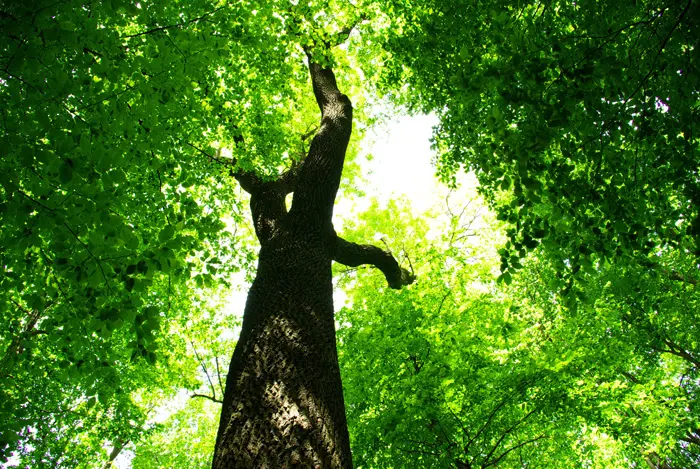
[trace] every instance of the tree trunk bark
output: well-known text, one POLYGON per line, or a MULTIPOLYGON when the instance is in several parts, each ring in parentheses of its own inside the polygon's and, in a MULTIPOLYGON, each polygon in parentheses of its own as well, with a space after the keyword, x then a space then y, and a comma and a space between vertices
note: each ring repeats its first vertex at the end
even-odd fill
POLYGON ((248 296, 244 317, 243 329, 231 363, 224 400, 214 468, 248 467, 253 468, 285 468, 298 467, 351 468, 350 449, 336 348, 332 298, 331 259, 327 233, 310 233, 299 221, 289 220, 288 233, 261 249, 257 275, 248 296))
POLYGON ((322 114, 321 126, 300 169, 292 178, 280 177, 278 181, 262 182, 253 176, 238 175, 238 179, 251 194, 251 210, 261 247, 257 274, 248 296, 241 333, 229 369, 213 465, 214 469, 233 468, 286 468, 297 467, 348 468, 352 466, 340 375, 337 357, 333 311, 331 267, 336 236, 330 219, 351 131, 352 107, 348 98, 339 92, 333 72, 314 63, 309 56, 313 89, 322 114), (288 192, 295 192, 290 212, 286 213, 284 198, 288 192))

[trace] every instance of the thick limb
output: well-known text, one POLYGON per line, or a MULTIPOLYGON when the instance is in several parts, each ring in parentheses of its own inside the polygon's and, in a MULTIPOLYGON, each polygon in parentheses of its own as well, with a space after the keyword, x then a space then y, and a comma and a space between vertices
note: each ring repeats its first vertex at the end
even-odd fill
POLYGON ((338 190, 346 151, 352 128, 352 107, 348 98, 340 92, 332 69, 322 67, 310 58, 309 66, 314 93, 322 115, 321 124, 319 130, 313 139, 307 156, 301 164, 294 190, 294 197, 290 214, 300 216, 319 228, 330 228, 334 201, 338 190))
POLYGON ((314 94, 318 105, 323 117, 333 112, 333 106, 343 103, 350 103, 348 98, 340 92, 336 80, 334 73, 331 68, 325 68, 312 60, 309 55, 309 66, 314 94))
POLYGON ((287 213, 285 202, 285 192, 274 181, 266 184, 260 189, 251 193, 250 206, 257 238, 262 245, 271 239, 283 218, 287 213))
POLYGON ((333 260, 347 266, 354 267, 367 264, 372 265, 382 271, 390 287, 394 289, 399 289, 403 286, 413 283, 415 276, 400 266, 391 253, 373 245, 368 245, 353 243, 337 237, 335 247, 334 256, 333 260))

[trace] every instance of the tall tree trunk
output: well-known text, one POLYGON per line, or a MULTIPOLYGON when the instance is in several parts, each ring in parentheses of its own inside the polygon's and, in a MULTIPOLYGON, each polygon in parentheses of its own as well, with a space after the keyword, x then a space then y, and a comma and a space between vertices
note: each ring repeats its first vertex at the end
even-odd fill
POLYGON ((350 265, 373 264, 383 271, 390 285, 395 289, 412 281, 413 277, 400 267, 389 253, 375 247, 353 244, 337 237, 332 224, 332 213, 352 124, 352 107, 348 98, 339 92, 332 69, 319 66, 309 54, 309 63, 314 93, 322 115, 321 125, 311 144, 309 153, 299 167, 280 176, 277 180, 264 182, 251 173, 234 173, 241 186, 251 194, 251 209, 257 236, 261 244, 257 275, 248 295, 240 337, 229 368, 213 464, 213 469, 234 468, 351 468, 352 463, 336 347, 332 290, 331 265, 334 260, 350 265), (285 196, 293 191, 294 196, 290 211, 285 210, 285 196))

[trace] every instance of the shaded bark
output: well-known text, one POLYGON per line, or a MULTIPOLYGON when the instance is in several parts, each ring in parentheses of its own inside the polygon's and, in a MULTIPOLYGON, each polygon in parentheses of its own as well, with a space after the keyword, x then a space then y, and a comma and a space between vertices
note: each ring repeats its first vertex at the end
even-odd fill
POLYGON ((234 173, 235 177, 251 195, 251 210, 257 236, 261 245, 257 273, 247 299, 241 334, 230 364, 212 468, 284 468, 295 467, 352 468, 341 381, 337 357, 332 292, 331 265, 333 260, 358 265, 362 263, 375 264, 383 271, 392 287, 397 288, 413 280, 389 254, 377 248, 363 247, 346 242, 337 237, 332 224, 332 214, 352 125, 352 107, 349 99, 339 91, 333 72, 308 59, 314 94, 322 115, 320 127, 303 162, 274 181, 265 182, 250 174, 234 173), (286 211, 285 196, 294 193, 291 209, 286 211))
POLYGON ((416 279, 414 275, 405 269, 400 267, 398 263, 394 258, 391 253, 373 245, 359 244, 347 241, 337 236, 335 243, 334 260, 349 267, 356 267, 361 265, 370 264, 382 271, 390 287, 395 289, 399 289, 403 286, 411 283, 416 279))

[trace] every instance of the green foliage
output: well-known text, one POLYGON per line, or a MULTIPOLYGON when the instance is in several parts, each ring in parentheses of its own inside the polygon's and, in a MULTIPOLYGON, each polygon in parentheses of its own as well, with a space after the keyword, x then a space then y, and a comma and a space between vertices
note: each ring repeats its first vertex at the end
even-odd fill
POLYGON ((557 374, 539 369, 522 332, 526 325, 514 312, 518 307, 497 292, 493 269, 496 259, 486 243, 474 243, 476 233, 493 242, 494 237, 476 212, 466 210, 443 220, 443 224, 434 228, 437 235, 428 233, 427 227, 405 218, 405 207, 393 204, 383 211, 374 206, 364 221, 390 237, 398 234, 407 247, 419 278, 416 284, 398 292, 380 287, 381 279, 361 275, 350 297, 350 305, 340 311, 339 347, 355 461, 358 467, 454 467, 456 460, 476 467, 506 461, 516 445, 530 439, 534 449, 523 446, 525 453, 546 454, 555 443, 545 431, 554 424, 543 419, 558 415, 563 404, 558 401, 557 374), (498 438, 512 428, 502 440, 498 438))
MULTIPOLYGON (((0 9, 0 106, 2 118, 0 178, 0 376, 3 382, 0 403, 0 462, 14 453, 20 463, 35 466, 71 466, 105 459, 104 441, 130 446, 150 431, 153 399, 164 399, 181 389, 198 388, 197 368, 215 369, 217 358, 225 371, 233 337, 229 331, 214 347, 208 335, 230 323, 205 316, 222 297, 232 273, 243 271, 248 276, 255 256, 248 232, 239 230, 247 200, 236 191, 229 171, 235 167, 269 177, 300 158, 318 114, 308 84, 303 48, 334 35, 357 20, 351 10, 331 15, 319 5, 294 7, 286 2, 130 2, 5 2, 0 9), (192 331, 193 324, 209 323, 208 333, 192 331)), ((359 80, 357 73, 341 77, 350 90, 359 80)), ((342 51, 328 60, 347 63, 342 51)), ((362 130, 362 100, 358 98, 358 121, 362 130)), ((357 152, 357 142, 353 142, 348 160, 357 152)), ((351 179, 344 187, 356 191, 351 179)))
POLYGON ((220 410, 220 405, 204 399, 190 399, 182 409, 174 413, 165 421, 159 424, 157 430, 138 446, 131 467, 135 469, 170 468, 182 468, 203 469, 211 467, 211 456, 213 452, 218 426, 218 417, 220 410))
POLYGON ((483 2, 410 0, 290 3, 286 1, 60 2, 4 2, 0 10, 0 368, 0 460, 31 467, 95 467, 108 461, 107 449, 134 452, 133 467, 207 467, 216 427, 216 405, 204 398, 190 399, 174 411, 161 409, 162 402, 194 393, 220 400, 238 319, 224 308, 231 278, 250 278, 255 258, 250 228, 244 223, 246 202, 229 177, 233 167, 271 177, 302 158, 318 117, 304 64, 305 52, 334 65, 355 107, 356 139, 350 143, 343 189, 347 194, 362 194, 359 140, 374 119, 364 93, 378 91, 411 111, 435 112, 441 120, 434 139, 440 175, 453 183, 460 167, 475 171, 483 195, 499 221, 466 210, 418 217, 403 203, 374 204, 342 231, 350 240, 383 243, 419 280, 404 290, 393 292, 375 270, 336 268, 349 302, 338 314, 340 354, 355 458, 359 467, 587 467, 698 466, 700 337, 697 325, 700 236, 698 141, 698 6, 691 2, 483 2), (346 41, 329 55, 322 46, 346 41))
MULTIPOLYGON (((380 275, 354 271, 342 280, 349 286, 348 305, 339 312, 339 347, 354 459, 358 467, 603 467, 640 467, 651 457, 675 467, 694 467, 699 454, 688 442, 700 420, 697 407, 698 333, 696 322, 698 292, 692 283, 650 269, 632 272, 610 267, 588 280, 583 299, 562 294, 556 285, 557 269, 547 257, 530 257, 509 285, 498 281, 498 255, 491 246, 503 243, 493 232, 494 223, 480 218, 476 203, 442 219, 430 232, 405 215, 407 208, 394 204, 382 210, 376 204, 348 228, 367 237, 374 231, 396 237, 406 247, 418 274, 417 283, 397 293, 384 287, 380 275)), ((660 259, 665 268, 681 270, 683 259, 660 259)))
POLYGON ((502 221, 508 222, 508 242, 501 252, 503 279, 507 281, 526 253, 543 244, 547 251, 560 260, 559 269, 567 278, 605 259, 626 262, 661 249, 688 249, 700 256, 700 188, 698 181, 698 77, 697 68, 698 6, 692 2, 495 2, 480 3, 436 0, 427 2, 391 1, 385 13, 402 27, 388 27, 386 34, 382 88, 413 109, 438 113, 441 123, 435 134, 442 178, 451 179, 460 166, 476 172, 483 193, 502 221))
MULTIPOLYGON (((34 2, 8 5, 2 16, 3 75, 0 96, 5 154, 0 165, 0 244, 1 248, 0 341, 3 385, 0 416, 2 460, 16 450, 32 465, 74 465, 92 451, 93 462, 102 458, 104 440, 137 440, 142 423, 147 411, 132 392, 161 388, 171 395, 173 386, 191 387, 192 372, 182 377, 175 357, 183 351, 173 346, 170 328, 185 321, 197 305, 189 291, 193 286, 213 288, 250 261, 244 243, 232 250, 236 237, 220 220, 223 214, 240 220, 240 207, 219 167, 193 148, 207 147, 221 130, 206 123, 235 96, 241 110, 252 98, 223 82, 239 83, 238 77, 218 74, 227 61, 242 59, 237 51, 229 51, 213 29, 194 18, 217 14, 231 18, 190 3, 168 7, 152 4, 135 9, 131 3, 109 2, 86 6, 34 2), (179 27, 183 17, 191 19, 192 28, 179 27)), ((267 149, 280 144, 282 134, 265 136, 267 149)), ((261 120, 262 105, 245 114, 246 119, 261 120)), ((271 72, 260 81, 275 86, 271 72)))

